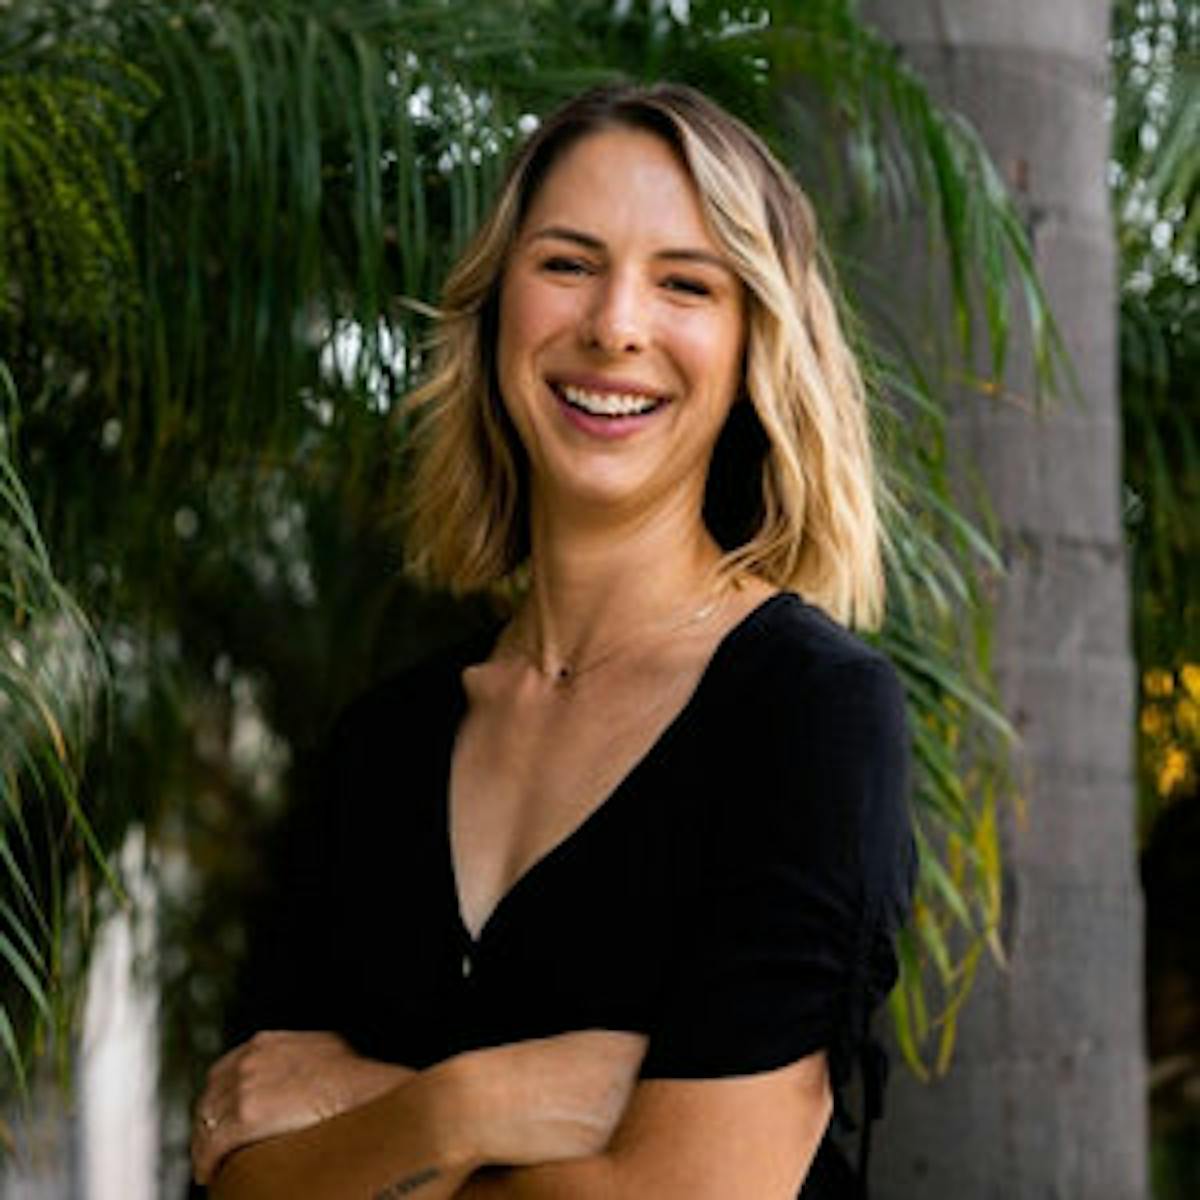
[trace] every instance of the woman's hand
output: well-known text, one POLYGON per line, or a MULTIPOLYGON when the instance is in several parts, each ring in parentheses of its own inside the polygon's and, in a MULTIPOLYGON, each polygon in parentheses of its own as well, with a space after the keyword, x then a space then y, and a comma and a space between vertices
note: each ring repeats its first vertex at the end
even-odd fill
POLYGON ((517 1165, 552 1162, 600 1153, 607 1145, 629 1101, 647 1042, 646 1036, 627 1032, 585 1030, 468 1052, 432 1069, 448 1073, 455 1101, 449 1110, 462 1122, 478 1160, 488 1164, 517 1165))
POLYGON ((196 1181, 206 1185, 224 1157, 240 1147, 275 1135, 298 1130, 361 1105, 408 1080, 415 1073, 404 1067, 358 1057, 340 1036, 322 1032, 262 1032, 224 1055, 209 1071, 205 1088, 196 1104, 191 1151, 196 1181))

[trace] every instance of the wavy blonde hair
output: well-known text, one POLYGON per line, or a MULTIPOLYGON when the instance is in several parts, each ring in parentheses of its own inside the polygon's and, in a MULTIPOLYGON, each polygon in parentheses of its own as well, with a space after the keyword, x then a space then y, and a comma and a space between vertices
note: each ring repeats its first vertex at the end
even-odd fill
POLYGON ((573 99, 544 122, 516 156, 489 215, 448 276, 436 329, 430 375, 409 397, 417 422, 406 522, 407 565, 419 579, 460 592, 490 588, 508 579, 529 556, 527 459, 498 393, 495 360, 500 283, 509 254, 536 190, 565 150, 590 134, 621 127, 654 132, 674 149, 696 186, 705 216, 746 289, 747 332, 742 401, 735 403, 713 453, 704 506, 704 521, 724 552, 722 572, 750 572, 780 587, 793 588, 843 622, 873 628, 882 618, 884 587, 878 512, 880 487, 873 463, 864 385, 843 332, 810 204, 796 181, 749 128, 698 92, 680 84, 605 86, 573 99))

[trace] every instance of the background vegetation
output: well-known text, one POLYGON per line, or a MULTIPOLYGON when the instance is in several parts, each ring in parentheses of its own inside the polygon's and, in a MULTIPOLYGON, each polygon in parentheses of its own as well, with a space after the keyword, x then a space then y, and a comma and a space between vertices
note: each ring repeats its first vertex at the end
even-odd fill
POLYGON ((1182 1200, 1200 1188, 1200 1116, 1194 1099, 1200 1075, 1200 868, 1200 451, 1200 264, 1197 259, 1200 213, 1200 7, 1171 0, 1124 0, 1115 6, 1113 31, 1114 121, 1112 180, 1121 268, 1121 385, 1126 453, 1127 524, 1132 552, 1135 645, 1141 676, 1139 727, 1139 810, 1147 907, 1147 991, 1151 1068, 1152 1166, 1157 1200, 1182 1200))

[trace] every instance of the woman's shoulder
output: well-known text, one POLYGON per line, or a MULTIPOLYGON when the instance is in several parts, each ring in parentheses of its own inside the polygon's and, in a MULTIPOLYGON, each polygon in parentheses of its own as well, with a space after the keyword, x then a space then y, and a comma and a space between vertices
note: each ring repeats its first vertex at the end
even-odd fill
POLYGON ((343 741, 351 734, 376 738, 383 736, 392 741, 402 737, 421 736, 457 721, 461 699, 461 672, 468 665, 486 656, 497 632, 495 626, 486 626, 427 650, 408 663, 383 675, 369 684, 340 709, 333 723, 332 741, 343 741))
POLYGON ((887 655, 793 592, 779 591, 761 603, 735 631, 734 662, 737 672, 752 679, 758 694, 766 701, 819 702, 830 689, 841 690, 850 682, 895 694, 900 688, 898 677, 887 655))
POLYGON ((755 795, 754 811, 768 837, 808 862, 819 860, 824 870, 846 863, 849 878, 866 878, 868 892, 903 897, 910 886, 912 857, 909 806, 911 738, 905 693, 900 677, 887 656, 799 597, 782 592, 758 610, 756 635, 743 640, 749 682, 736 709, 744 751, 743 776, 751 785, 738 793, 742 809, 755 795))
POLYGON ((764 811, 777 809, 778 820, 807 822, 816 817, 836 823, 876 819, 864 809, 889 808, 901 815, 907 790, 910 735, 904 686, 887 656, 833 620, 820 609, 789 593, 779 593, 757 609, 737 644, 732 669, 739 677, 723 709, 740 751, 741 770, 757 792, 764 811), (796 803, 803 796, 813 803, 796 803))

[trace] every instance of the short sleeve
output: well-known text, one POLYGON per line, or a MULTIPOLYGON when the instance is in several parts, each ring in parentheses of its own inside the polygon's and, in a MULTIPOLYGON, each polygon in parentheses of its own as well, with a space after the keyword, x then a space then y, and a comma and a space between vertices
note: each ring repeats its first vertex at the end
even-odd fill
POLYGON ((906 914, 912 881, 913 850, 908 810, 909 743, 902 687, 888 661, 864 647, 854 655, 795 670, 784 660, 765 671, 727 749, 731 758, 719 772, 722 793, 706 797, 698 818, 705 822, 705 878, 694 909, 679 926, 642 1070, 643 1078, 702 1078, 755 1073, 780 1067, 824 1048, 836 1052, 849 1048, 873 1007, 886 996, 897 976, 892 936, 906 914))

